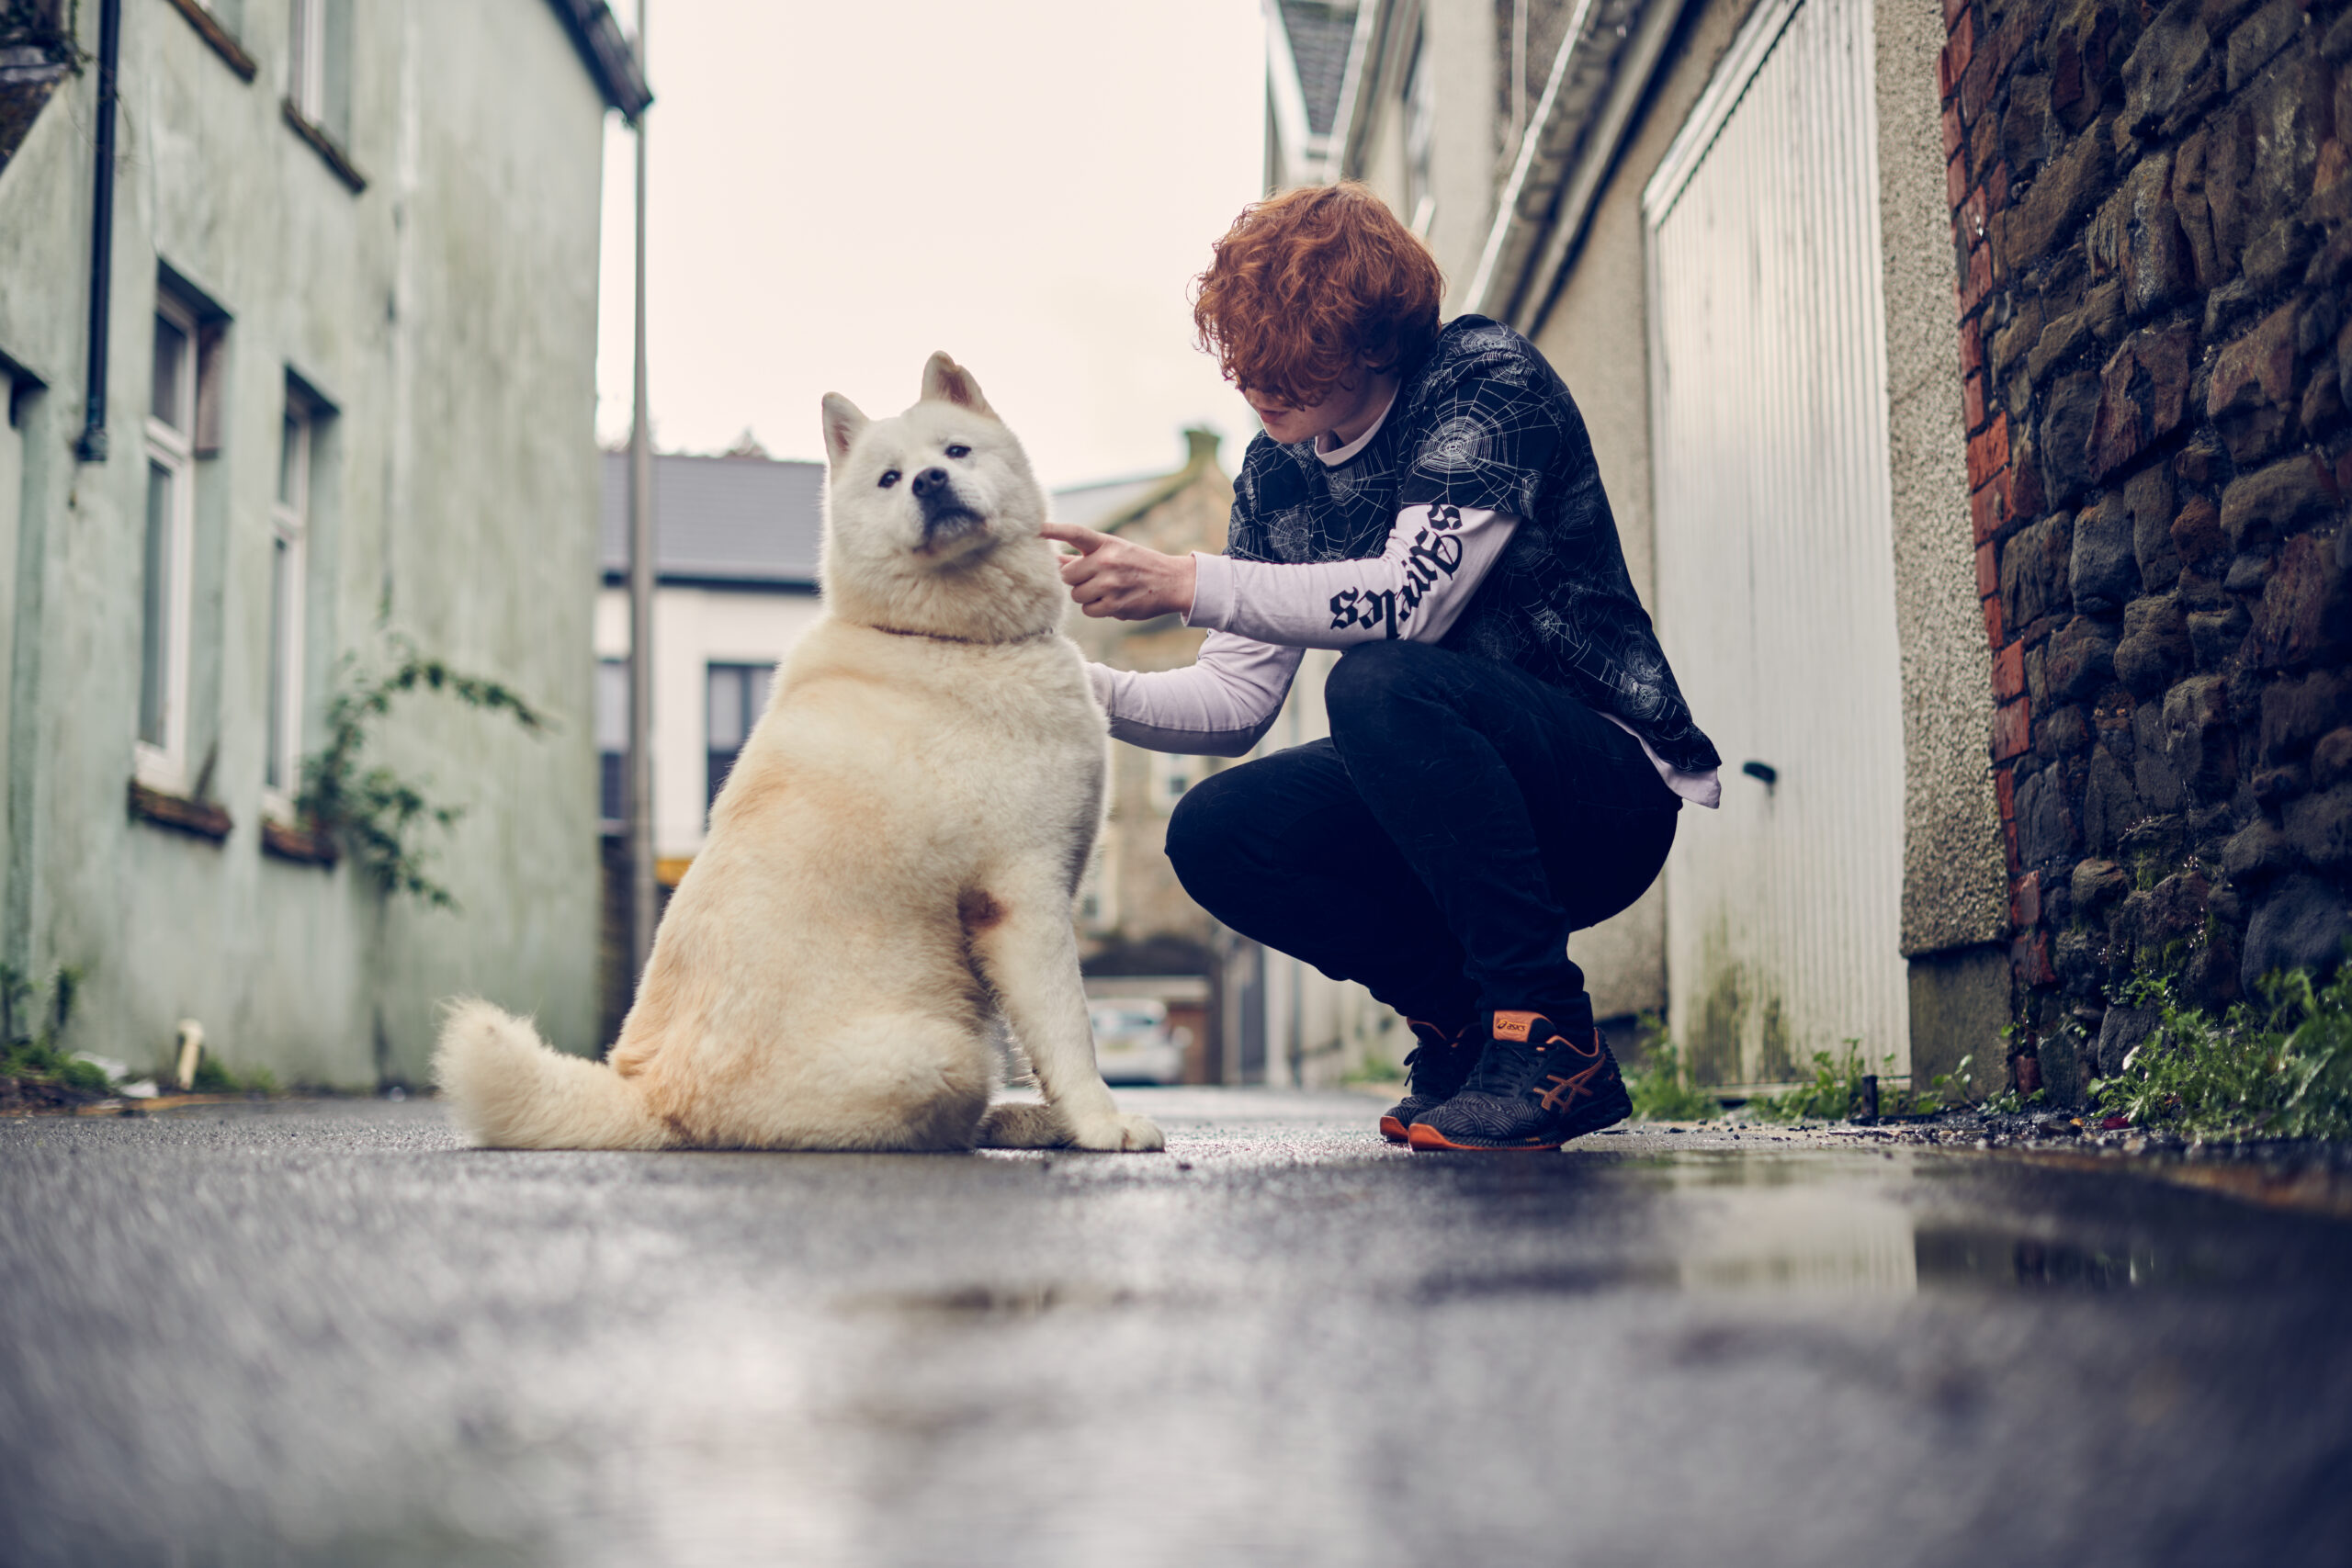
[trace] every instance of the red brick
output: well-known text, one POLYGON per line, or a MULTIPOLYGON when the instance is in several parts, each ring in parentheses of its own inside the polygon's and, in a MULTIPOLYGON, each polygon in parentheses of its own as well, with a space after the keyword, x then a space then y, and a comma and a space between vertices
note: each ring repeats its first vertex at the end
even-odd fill
POLYGON ((2013 771, 2007 768, 2000 768, 1996 771, 1996 806, 2000 820, 2005 824, 2013 824, 2015 818, 2015 789, 2013 771))
POLYGON ((2006 641, 2000 597, 1996 594, 1983 600, 1982 604, 1989 649, 1996 651, 2006 641))
MULTIPOLYGON (((1948 205, 1957 212, 1966 196, 1968 186, 1964 154, 1955 153, 1949 158, 1947 171, 1947 188, 1948 205)), ((1955 236, 1960 232, 1955 221, 1955 236)))
POLYGON ((2055 985, 2057 977, 2051 961, 2048 935, 2042 931, 2015 938, 2012 944, 2013 973, 2019 983, 2031 987, 2044 987, 2055 985))
POLYGON ((2005 161, 1996 163, 1985 179, 1984 186, 1991 210, 1997 212, 2007 208, 2009 193, 2009 173, 2005 161))
POLYGON ((1960 204, 1955 216, 1965 242, 1973 247, 1983 243, 1986 234, 1986 195, 1981 188, 1969 194, 1964 201, 1960 204))
POLYGON ((1980 598, 1996 594, 1998 588, 1998 577, 1996 547, 1988 540, 1978 547, 1975 551, 1976 576, 1980 598))
POLYGON ((2012 887, 2010 913, 2013 926, 2019 931, 2030 931, 2041 923, 2041 873, 2035 872, 2018 880, 2012 887))
POLYGON ((1993 758, 1996 762, 2008 761, 2025 753, 2031 745, 2030 705, 2024 697, 2020 697, 1996 706, 1993 723, 1993 758))
POLYGON ((1960 284, 1957 314, 1965 318, 1983 302, 1993 283, 1990 246, 1978 245, 1970 254, 1966 275, 1960 284))
POLYGON ((1964 126, 1972 126, 1993 97, 1997 57, 1992 50, 1975 50, 1964 73, 1957 82, 1959 108, 1964 126))
POLYGON ((1992 672, 1994 691, 1998 701, 2007 702, 2020 695, 2025 691, 2025 674, 2023 667, 2023 644, 2012 642, 1995 655, 1992 672))
POLYGON ((2018 833, 2014 820, 2004 823, 2006 874, 2012 882, 2021 874, 2022 865, 2018 846, 2018 833))
POLYGON ((1970 439, 1967 450, 1967 472, 1972 489, 1981 487, 1988 482, 1996 472, 2007 466, 2009 459, 2007 422, 2005 414, 1996 416, 1981 434, 1970 439))
POLYGON ((1983 336, 1977 322, 1963 323, 1960 330, 1961 362, 1964 375, 1982 372, 1986 368, 1983 344, 1983 336))
POLYGON ((1982 375, 1970 375, 1964 378, 1964 431, 1975 433, 1984 424, 1986 412, 1985 401, 1984 378, 1982 375))
POLYGON ((1969 0, 1943 0, 1943 12, 1948 32, 1957 28, 1968 16, 1969 0))
POLYGON ((1947 106, 1941 112, 1941 121, 1944 141, 1944 148, 1948 160, 1952 159, 1959 152, 1962 143, 1962 136, 1956 108, 1947 106))
POLYGON ((1998 485, 1989 484, 1973 491, 1971 501, 1973 537, 1980 547, 1988 546, 1999 531, 2005 518, 1998 485))
POLYGON ((1951 83, 1955 85, 1972 63, 1975 38, 1975 22, 1973 15, 1964 13, 1957 25, 1951 29, 1942 55, 1951 83))

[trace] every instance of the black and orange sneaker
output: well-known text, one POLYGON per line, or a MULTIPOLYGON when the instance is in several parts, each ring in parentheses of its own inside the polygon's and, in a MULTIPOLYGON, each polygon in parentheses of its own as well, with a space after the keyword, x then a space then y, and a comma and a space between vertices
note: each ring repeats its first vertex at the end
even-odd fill
POLYGON ((1633 1109, 1617 1063, 1589 1019, 1589 1003, 1572 1010, 1582 1017, 1563 1030, 1544 1012, 1498 1010, 1492 1014, 1491 1039, 1460 1092, 1408 1123, 1408 1141, 1415 1151, 1460 1150, 1478 1151, 1555 1150, 1569 1140, 1626 1120, 1633 1109))
POLYGON ((1475 1019, 1451 1030, 1421 1021, 1407 1021, 1418 1043, 1404 1059, 1408 1077, 1407 1096, 1380 1118, 1380 1130, 1390 1142, 1407 1144, 1411 1124, 1457 1093, 1475 1067, 1485 1043, 1478 1027, 1479 1020, 1475 1019))

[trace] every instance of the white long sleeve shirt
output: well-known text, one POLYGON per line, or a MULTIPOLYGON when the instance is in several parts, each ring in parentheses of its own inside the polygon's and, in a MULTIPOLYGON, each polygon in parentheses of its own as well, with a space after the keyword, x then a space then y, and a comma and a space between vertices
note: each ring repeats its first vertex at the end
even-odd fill
MULTIPOLYGON (((1278 716, 1306 648, 1340 649, 1376 638, 1438 642, 1450 629, 1505 547, 1519 520, 1507 513, 1418 503, 1401 510, 1381 555, 1368 558, 1298 564, 1256 562, 1195 551, 1195 596, 1184 624, 1209 631, 1193 665, 1174 671, 1136 673, 1090 663, 1089 675, 1116 738, 1152 750, 1238 757, 1254 748, 1278 716)), ((1668 787, 1686 800, 1713 809, 1721 804, 1718 773, 1685 773, 1664 761, 1629 725, 1601 714, 1634 737, 1668 787)), ((1354 456, 1380 427, 1377 420, 1357 441, 1317 456, 1333 467, 1354 456)))

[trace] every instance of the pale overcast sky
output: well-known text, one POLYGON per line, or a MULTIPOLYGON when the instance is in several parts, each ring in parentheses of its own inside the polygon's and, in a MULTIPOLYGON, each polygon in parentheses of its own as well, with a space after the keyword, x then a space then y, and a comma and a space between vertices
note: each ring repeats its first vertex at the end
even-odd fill
MULTIPOLYGON (((1224 434, 1228 471, 1257 423, 1192 342, 1187 284, 1262 178, 1263 24, 1259 0, 903 0, 873 5, 653 0, 650 9, 650 370, 654 431, 662 450, 722 451, 748 426, 775 457, 819 457, 819 399, 835 389, 877 415, 910 403, 928 353, 945 348, 975 373, 1051 487, 1170 468, 1182 458, 1181 426, 1204 422, 1224 434)), ((607 132, 598 430, 606 441, 626 440, 630 414, 632 136, 613 116, 607 132)), ((635 0, 614 6, 628 26, 635 0)))

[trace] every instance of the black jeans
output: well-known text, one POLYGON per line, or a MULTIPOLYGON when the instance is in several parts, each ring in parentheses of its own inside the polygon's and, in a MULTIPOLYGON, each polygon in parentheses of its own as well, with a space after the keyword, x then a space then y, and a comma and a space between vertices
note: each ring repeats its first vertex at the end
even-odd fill
POLYGON ((1584 975, 1567 957, 1568 935, 1628 908, 1657 877, 1671 845, 1682 801, 1665 784, 1635 739, 1572 696, 1508 665, 1411 642, 1371 642, 1345 652, 1325 685, 1331 737, 1214 773, 1182 797, 1169 828, 1167 851, 1187 891, 1227 927, 1367 989, 1405 1016, 1453 1027, 1484 1008, 1572 1012, 1584 1006, 1584 975))

